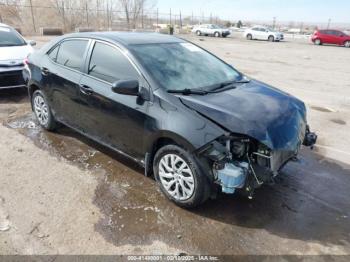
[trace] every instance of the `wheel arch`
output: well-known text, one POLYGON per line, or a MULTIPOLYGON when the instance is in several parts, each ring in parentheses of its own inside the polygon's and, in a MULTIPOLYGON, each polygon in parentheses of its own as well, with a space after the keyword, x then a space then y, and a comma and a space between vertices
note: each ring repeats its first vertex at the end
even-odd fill
MULTIPOLYGON (((39 85, 35 84, 36 83, 32 83, 28 85, 28 93, 30 100, 31 101, 33 95, 36 90, 40 90, 40 89, 39 85)), ((31 106, 33 110, 32 104, 31 102, 31 105, 31 106)))
POLYGON ((145 162, 145 174, 149 175, 151 174, 153 170, 152 169, 154 157, 158 150, 164 146, 173 144, 178 146, 190 152, 196 151, 196 147, 189 142, 186 138, 182 137, 179 135, 170 131, 161 131, 156 135, 154 136, 150 139, 147 140, 150 141, 146 147, 146 154, 147 156, 145 162))

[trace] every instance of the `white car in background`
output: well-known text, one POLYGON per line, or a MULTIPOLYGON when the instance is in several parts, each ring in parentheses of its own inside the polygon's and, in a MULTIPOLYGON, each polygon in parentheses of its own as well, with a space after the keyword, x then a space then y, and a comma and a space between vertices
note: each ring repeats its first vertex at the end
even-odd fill
POLYGON ((283 33, 275 31, 272 29, 267 27, 261 26, 254 26, 254 27, 247 29, 244 33, 244 37, 249 40, 257 39, 258 40, 267 40, 271 42, 278 41, 280 41, 284 39, 284 37, 283 33))
POLYGON ((199 36, 203 35, 208 36, 222 37, 226 37, 231 34, 229 29, 226 29, 214 24, 204 24, 195 26, 194 27, 191 31, 199 36))
POLYGON ((13 28, 7 25, 0 23, 0 89, 14 88, 19 87, 26 87, 23 76, 23 70, 25 67, 24 61, 30 53, 34 51, 32 46, 36 45, 35 41, 27 41, 13 28))

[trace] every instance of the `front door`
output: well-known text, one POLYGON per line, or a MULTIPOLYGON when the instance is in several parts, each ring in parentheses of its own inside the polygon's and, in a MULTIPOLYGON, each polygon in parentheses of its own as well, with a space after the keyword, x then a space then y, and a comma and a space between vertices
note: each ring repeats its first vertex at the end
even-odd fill
POLYGON ((123 52, 115 46, 100 41, 96 41, 92 49, 90 58, 87 67, 87 71, 83 76, 80 83, 81 87, 80 97, 81 105, 81 110, 80 114, 84 132, 89 136, 109 146, 124 152, 139 159, 143 159, 144 155, 143 149, 144 127, 147 120, 147 114, 149 103, 145 101, 141 101, 138 97, 114 93, 111 88, 112 84, 118 80, 133 79, 139 80, 140 84, 144 84, 144 80, 123 52))

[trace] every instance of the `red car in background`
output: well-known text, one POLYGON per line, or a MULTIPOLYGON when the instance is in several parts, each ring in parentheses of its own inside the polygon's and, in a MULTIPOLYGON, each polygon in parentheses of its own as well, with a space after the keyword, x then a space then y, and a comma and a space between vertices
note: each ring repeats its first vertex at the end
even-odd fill
POLYGON ((311 39, 313 43, 317 45, 328 44, 333 44, 343 46, 350 48, 350 36, 341 31, 337 30, 332 30, 329 29, 325 30, 318 30, 313 34, 311 39))

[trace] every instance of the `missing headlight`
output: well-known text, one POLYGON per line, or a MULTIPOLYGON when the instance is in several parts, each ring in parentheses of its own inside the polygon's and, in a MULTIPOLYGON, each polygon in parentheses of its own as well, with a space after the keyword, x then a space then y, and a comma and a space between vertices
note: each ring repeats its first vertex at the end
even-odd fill
POLYGON ((248 139, 237 138, 232 140, 231 141, 231 152, 234 158, 237 159, 241 159, 246 156, 249 146, 249 144, 250 140, 248 139))

